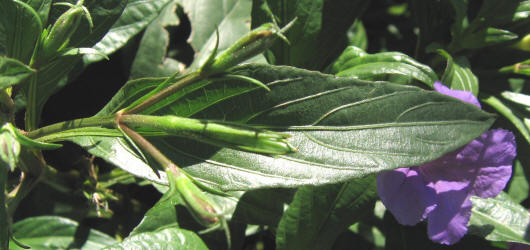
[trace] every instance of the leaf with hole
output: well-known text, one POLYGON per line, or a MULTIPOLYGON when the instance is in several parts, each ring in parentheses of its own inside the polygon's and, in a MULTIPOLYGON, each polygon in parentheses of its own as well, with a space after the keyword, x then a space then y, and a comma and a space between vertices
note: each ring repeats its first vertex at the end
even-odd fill
POLYGON ((293 27, 287 32, 286 36, 291 44, 277 43, 271 48, 271 54, 267 58, 270 63, 282 65, 288 65, 310 69, 320 70, 326 67, 346 46, 348 41, 345 33, 352 25, 356 18, 360 17, 371 1, 361 0, 344 0, 329 2, 321 0, 315 1, 311 0, 295 1, 269 0, 253 0, 252 11, 252 27, 254 28, 264 23, 272 22, 274 17, 280 26, 284 26, 295 18, 297 19, 293 27))

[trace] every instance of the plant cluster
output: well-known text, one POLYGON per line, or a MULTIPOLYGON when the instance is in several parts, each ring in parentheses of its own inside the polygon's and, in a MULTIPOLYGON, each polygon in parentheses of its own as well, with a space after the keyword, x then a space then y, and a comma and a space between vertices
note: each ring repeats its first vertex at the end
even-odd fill
MULTIPOLYGON (((528 202, 530 165, 530 99, 527 83, 530 72, 530 0, 413 0, 401 1, 337 0, 225 0, 81 0, 64 2, 52 0, 0 0, 0 187, 0 248, 148 249, 432 249, 446 245, 457 248, 513 249, 530 245, 528 202), (46 124, 43 112, 48 101, 67 95, 60 91, 78 81, 91 66, 122 59, 129 66, 125 71, 128 79, 97 113, 46 124), (74 164, 59 165, 53 151, 81 147, 74 164), (190 35, 174 36, 176 28, 190 28, 190 35), (133 190, 142 190, 144 195, 135 196, 133 190)), ((68 109, 78 109, 75 102, 68 109)))

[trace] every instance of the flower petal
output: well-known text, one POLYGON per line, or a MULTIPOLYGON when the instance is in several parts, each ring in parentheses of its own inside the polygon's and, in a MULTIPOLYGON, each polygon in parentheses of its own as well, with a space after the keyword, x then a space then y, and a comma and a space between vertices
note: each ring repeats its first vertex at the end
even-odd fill
POLYGON ((467 226, 471 213, 472 204, 469 198, 468 192, 465 188, 464 190, 456 190, 439 193, 437 198, 438 202, 437 207, 428 216, 428 235, 431 240, 438 243, 450 245, 459 241, 467 232, 467 226))
POLYGON ((478 168, 470 194, 484 198, 494 197, 502 191, 510 179, 512 172, 512 164, 516 154, 516 148, 515 137, 511 132, 500 129, 489 130, 476 139, 462 150, 461 154, 464 159, 473 160, 472 158, 476 158, 474 161, 469 163, 477 166, 478 168), (478 157, 473 157, 478 154, 478 157))
POLYGON ((481 106, 477 98, 469 91, 457 90, 453 90, 447 87, 440 82, 435 82, 433 86, 436 91, 442 94, 456 98, 461 100, 462 101, 472 104, 480 108, 481 108, 481 106))
POLYGON ((399 223, 405 225, 415 225, 426 217, 426 215, 436 207, 436 200, 434 190, 426 185, 419 173, 416 166, 411 168, 402 168, 379 173, 377 178, 378 192, 382 202, 386 207, 394 216, 399 223))

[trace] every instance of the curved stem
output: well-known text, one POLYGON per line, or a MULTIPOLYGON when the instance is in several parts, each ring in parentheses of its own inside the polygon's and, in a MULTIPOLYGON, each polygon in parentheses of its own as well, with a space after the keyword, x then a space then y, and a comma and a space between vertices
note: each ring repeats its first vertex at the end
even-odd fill
POLYGON ((125 125, 120 123, 120 128, 137 144, 144 150, 152 156, 160 165, 166 169, 170 169, 172 171, 178 176, 182 174, 180 170, 176 164, 175 164, 162 153, 152 144, 149 141, 139 134, 125 125))

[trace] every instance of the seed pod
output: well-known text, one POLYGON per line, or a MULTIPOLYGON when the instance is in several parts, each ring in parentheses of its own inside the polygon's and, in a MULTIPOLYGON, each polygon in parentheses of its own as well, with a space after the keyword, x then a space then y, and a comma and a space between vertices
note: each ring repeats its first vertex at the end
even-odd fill
POLYGON ((176 171, 175 167, 168 167, 166 171, 168 179, 170 185, 170 189, 174 189, 179 193, 187 208, 194 218, 203 226, 210 227, 218 223, 219 219, 214 205, 215 203, 202 191, 192 182, 192 180, 185 175, 176 171))
POLYGON ((230 68, 235 66, 261 53, 271 46, 275 42, 277 38, 281 38, 287 41, 282 33, 286 31, 293 24, 294 20, 281 29, 275 24, 271 23, 266 23, 248 33, 240 39, 232 46, 214 58, 212 62, 206 62, 201 71, 207 74, 214 74, 223 72, 230 68))
POLYGON ((224 147, 228 147, 253 152, 269 154, 284 154, 297 151, 287 140, 291 135, 251 127, 233 123, 222 122, 218 122, 180 117, 176 116, 160 116, 138 115, 127 115, 121 117, 121 122, 130 125, 168 133, 177 136, 193 139, 217 146, 224 147))

